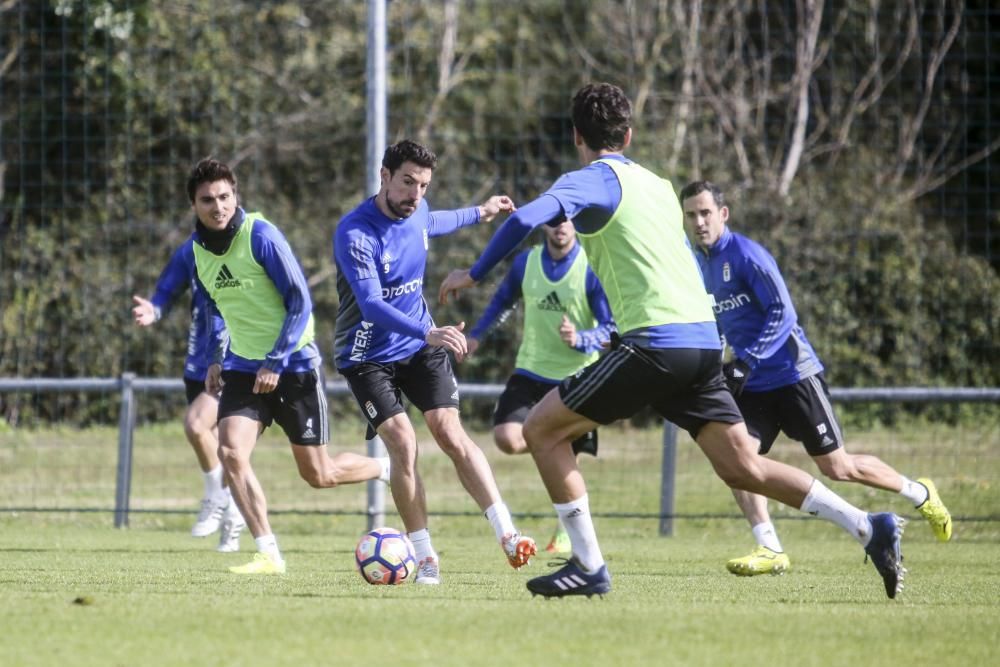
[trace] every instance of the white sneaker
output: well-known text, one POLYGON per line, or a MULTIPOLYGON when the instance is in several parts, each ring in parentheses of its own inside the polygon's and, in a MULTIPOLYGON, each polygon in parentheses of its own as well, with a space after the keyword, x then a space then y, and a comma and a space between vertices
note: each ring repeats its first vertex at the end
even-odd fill
POLYGON ((201 502, 201 507, 196 522, 192 528, 191 533, 192 537, 206 537, 214 533, 220 529, 226 507, 231 501, 227 496, 219 499, 215 498, 204 498, 201 502))
POLYGON ((387 456, 377 458, 381 466, 381 472, 378 479, 388 485, 390 484, 390 458, 387 456))
POLYGON ((416 584, 430 585, 440 585, 439 562, 435 557, 428 557, 421 560, 417 566, 417 575, 415 581, 416 584))
POLYGON ((240 548, 239 540, 241 535, 247 524, 241 514, 235 502, 231 500, 229 505, 225 511, 221 527, 219 543, 216 550, 225 553, 238 552, 240 548))

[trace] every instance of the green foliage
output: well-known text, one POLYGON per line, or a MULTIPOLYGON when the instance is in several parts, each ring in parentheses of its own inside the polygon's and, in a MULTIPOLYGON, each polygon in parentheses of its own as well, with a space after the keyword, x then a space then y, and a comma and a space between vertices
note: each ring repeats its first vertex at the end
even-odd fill
MULTIPOLYGON (((696 59, 688 51, 686 6, 665 3, 545 2, 388 3, 389 141, 409 136, 428 143, 441 157, 428 198, 437 209, 471 205, 498 191, 527 202, 576 163, 567 108, 573 91, 586 80, 611 80, 624 86, 636 101, 634 157, 667 175, 678 189, 690 178, 706 176, 725 185, 734 202, 734 226, 769 246, 785 273, 808 331, 836 385, 998 385, 998 280, 995 266, 957 247, 947 230, 955 222, 933 213, 911 194, 941 138, 975 125, 951 83, 930 110, 937 123, 911 158, 886 143, 882 117, 899 124, 912 117, 921 92, 905 82, 919 79, 923 60, 907 54, 899 81, 878 98, 865 97, 853 123, 842 123, 868 61, 899 45, 900 10, 871 21, 861 6, 838 10, 822 25, 827 57, 817 65, 812 110, 815 123, 787 197, 774 194, 794 120, 795 15, 784 5, 759 14, 737 5, 705 5, 696 59)), ((0 61, 0 242, 0 292, 3 296, 0 376, 176 375, 184 353, 185 305, 153 331, 139 331, 128 321, 131 294, 149 294, 169 254, 191 231, 191 215, 183 181, 192 162, 211 153, 236 166, 244 206, 261 211, 285 232, 312 282, 320 344, 328 354, 337 302, 333 281, 331 237, 337 220, 365 196, 366 5, 346 0, 250 3, 61 0, 54 3, 7 2, 1 10, 0 36, 9 49, 0 61)), ((449 269, 470 265, 494 230, 484 226, 435 241, 425 283, 429 302, 449 269)), ((517 348, 516 320, 460 370, 464 380, 503 381, 517 348)), ((438 322, 474 322, 500 277, 499 269, 484 286, 433 312, 438 322)), ((976 58, 947 60, 945 82, 961 80, 976 58)), ((82 401, 78 408, 82 419, 98 418, 82 401)), ((938 38, 937 26, 921 34, 926 41, 938 38)), ((921 1, 918 9, 929 13, 938 5, 921 1)), ((881 74, 891 80, 890 58, 881 74)))

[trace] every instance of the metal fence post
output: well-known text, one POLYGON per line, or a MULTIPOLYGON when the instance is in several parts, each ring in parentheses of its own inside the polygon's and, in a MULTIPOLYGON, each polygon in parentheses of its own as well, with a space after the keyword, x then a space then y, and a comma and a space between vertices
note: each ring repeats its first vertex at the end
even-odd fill
MULTIPOLYGON (((377 479, 367 481, 367 531, 383 526, 385 522, 385 507, 386 485, 377 479)), ((386 450, 383 440, 376 434, 372 439, 367 440, 367 455, 371 457, 386 457, 386 450)))
POLYGON ((676 474, 677 426, 668 421, 664 421, 663 440, 663 455, 661 473, 661 494, 659 532, 661 536, 672 536, 673 532, 674 503, 675 499, 676 474))
POLYGON ((114 521, 115 528, 123 528, 128 527, 128 518, 132 469, 133 437, 136 411, 134 399, 134 390, 133 385, 136 377, 134 373, 124 373, 121 377, 121 399, 119 419, 119 434, 114 521))

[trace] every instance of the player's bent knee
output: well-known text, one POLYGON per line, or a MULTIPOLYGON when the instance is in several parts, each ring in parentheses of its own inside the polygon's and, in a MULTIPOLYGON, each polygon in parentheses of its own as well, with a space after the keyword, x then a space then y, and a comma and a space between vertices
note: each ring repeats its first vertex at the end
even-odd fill
POLYGON ((852 481, 856 479, 855 468, 849 460, 837 461, 826 459, 817 459, 816 462, 821 472, 824 476, 832 481, 852 481))
POLYGON ((737 458, 724 464, 715 466, 715 472, 730 488, 755 492, 763 485, 765 477, 764 470, 756 461, 737 458))

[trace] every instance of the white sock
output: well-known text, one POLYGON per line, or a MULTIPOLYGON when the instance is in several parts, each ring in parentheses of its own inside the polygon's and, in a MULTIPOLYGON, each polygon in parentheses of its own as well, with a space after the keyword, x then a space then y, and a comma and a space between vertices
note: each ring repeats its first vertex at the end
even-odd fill
POLYGON ((915 507, 919 507, 928 499, 929 495, 928 489, 921 483, 912 481, 904 476, 901 476, 903 484, 902 488, 899 493, 913 503, 915 507))
POLYGON ((504 502, 500 501, 488 507, 484 514, 489 521, 495 533, 498 542, 502 542, 504 536, 510 534, 517 532, 508 508, 504 502))
POLYGON ((752 532, 758 545, 765 547, 775 552, 781 553, 783 550, 775 529, 772 522, 768 521, 756 525, 752 527, 752 532))
POLYGON ((867 545, 871 538, 872 532, 871 524, 867 513, 855 507, 823 485, 820 481, 814 479, 809 491, 800 508, 802 511, 832 522, 840 526, 862 545, 867 545))
POLYGON ((432 546, 428 529, 427 528, 408 533, 408 537, 413 545, 415 557, 418 564, 426 558, 430 557, 437 561, 438 557, 432 546))
POLYGON ((376 460, 380 463, 381 467, 381 471, 378 479, 386 483, 390 483, 390 458, 387 456, 383 457, 378 457, 376 460))
POLYGON ((589 497, 585 493, 581 498, 564 504, 557 504, 553 505, 569 536, 571 541, 573 555, 586 572, 593 572, 599 569, 605 562, 601 553, 589 508, 589 497))
POLYGON ((222 495, 223 491, 222 483, 223 475, 223 466, 220 464, 213 469, 207 472, 203 472, 204 486, 204 498, 217 499, 222 495))
POLYGON ((277 544, 276 538, 273 534, 269 534, 255 537, 256 550, 269 556, 275 561, 281 563, 283 559, 277 544))

